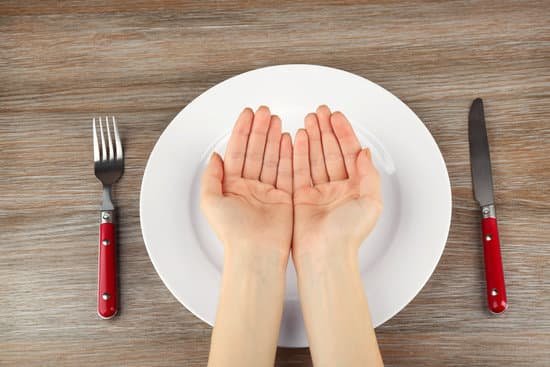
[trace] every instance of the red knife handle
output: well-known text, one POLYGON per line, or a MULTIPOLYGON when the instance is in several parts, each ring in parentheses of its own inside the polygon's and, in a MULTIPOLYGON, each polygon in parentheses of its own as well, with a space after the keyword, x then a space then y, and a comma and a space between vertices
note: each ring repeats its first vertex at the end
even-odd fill
POLYGON ((504 312, 508 307, 506 294, 503 268, 501 256, 499 235, 498 231, 497 220, 495 217, 484 217, 481 224, 483 241, 487 297, 488 303, 488 307, 491 312, 498 314, 504 312))
POLYGON ((118 294, 117 289, 117 273, 116 250, 116 236, 115 225, 113 222, 113 211, 101 211, 101 221, 99 233, 99 248, 98 271, 98 299, 97 308, 98 314, 101 318, 108 319, 116 315, 118 308, 117 298, 118 294))

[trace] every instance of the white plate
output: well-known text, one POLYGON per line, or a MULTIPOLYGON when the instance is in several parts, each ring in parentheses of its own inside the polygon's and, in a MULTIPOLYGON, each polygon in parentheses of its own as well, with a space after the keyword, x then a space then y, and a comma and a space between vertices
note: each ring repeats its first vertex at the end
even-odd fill
MULTIPOLYGON (((351 121, 363 144, 372 148, 374 160, 381 173, 383 190, 384 210, 375 229, 362 246, 360 252, 361 275, 368 298, 374 326, 379 326, 396 314, 412 300, 428 280, 436 266, 445 246, 451 218, 451 189, 446 166, 436 143, 419 118, 402 102, 388 91, 364 78, 341 70, 313 65, 281 65, 251 71, 231 78, 209 89, 186 106, 174 119, 160 137, 149 158, 142 182, 140 208, 142 233, 152 263, 167 287, 182 304, 199 318, 212 325, 215 319, 223 260, 222 246, 212 232, 198 208, 198 187, 201 172, 213 149, 223 154, 229 132, 240 111, 246 106, 256 108, 263 103, 282 118, 284 130, 292 132, 303 125, 303 117, 322 103, 327 104, 331 109, 343 111, 351 121)), ((284 312, 278 345, 292 347, 308 346, 298 298, 294 269, 290 260, 288 271, 284 312)))

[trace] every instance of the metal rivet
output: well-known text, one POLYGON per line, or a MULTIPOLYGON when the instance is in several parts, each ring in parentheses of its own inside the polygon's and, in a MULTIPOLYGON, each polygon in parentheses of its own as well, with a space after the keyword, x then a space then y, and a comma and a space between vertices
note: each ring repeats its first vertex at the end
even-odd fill
POLYGON ((494 288, 493 290, 492 288, 491 295, 494 296, 498 295, 498 293, 497 289, 494 288))
POLYGON ((102 241, 102 243, 104 246, 108 246, 110 243, 110 241, 106 239, 102 241))
POLYGON ((486 241, 491 241, 492 239, 492 238, 491 234, 487 234, 485 238, 486 241))
POLYGON ((102 295, 102 299, 105 300, 109 300, 110 298, 110 294, 108 293, 103 293, 102 295))
POLYGON ((103 213, 102 218, 106 220, 110 219, 110 214, 108 213, 103 213))
POLYGON ((483 211, 484 214, 488 214, 489 212, 489 208, 484 208, 483 211))

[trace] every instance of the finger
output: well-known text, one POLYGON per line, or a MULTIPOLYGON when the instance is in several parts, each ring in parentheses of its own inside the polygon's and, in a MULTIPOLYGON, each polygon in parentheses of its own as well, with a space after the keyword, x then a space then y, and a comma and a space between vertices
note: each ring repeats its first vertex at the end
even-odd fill
POLYGON ((330 118, 331 113, 328 107, 322 104, 317 110, 317 114, 321 136, 325 164, 330 181, 343 180, 347 178, 347 175, 343 157, 337 140, 332 129, 330 118))
POLYGON ((206 167, 202 177, 201 188, 201 201, 205 203, 214 198, 223 196, 222 187, 223 178, 224 172, 222 159, 217 153, 213 153, 206 167))
POLYGON ((359 179, 360 179, 360 196, 369 196, 381 200, 381 193, 380 176, 372 161, 372 155, 369 149, 365 149, 361 150, 356 159, 356 167, 359 179))
POLYGON ((305 125, 308 137, 309 147, 309 158, 311 173, 313 184, 320 184, 328 182, 329 179, 325 164, 319 126, 316 113, 309 113, 305 119, 305 125))
POLYGON ((294 171, 294 191, 307 187, 311 187, 312 183, 309 161, 309 152, 308 135, 304 129, 299 129, 296 134, 294 146, 293 173, 294 171))
POLYGON ((243 173, 243 178, 258 180, 260 175, 266 143, 268 129, 269 129, 271 115, 269 109, 262 105, 255 113, 249 138, 247 147, 243 173))
POLYGON ((361 151, 361 145, 350 123, 343 113, 339 112, 336 112, 331 115, 330 119, 331 125, 338 141, 340 149, 342 153, 348 177, 352 177, 356 172, 356 162, 358 153, 361 151))
POLYGON ((270 126, 268 131, 267 140, 260 177, 260 181, 271 185, 275 185, 277 176, 277 169, 279 161, 279 156, 281 137, 281 119, 277 116, 272 116, 270 126))
POLYGON ((292 166, 293 164, 292 159, 293 153, 291 137, 288 133, 282 135, 280 144, 279 161, 277 172, 277 181, 276 185, 277 189, 282 190, 292 195, 292 189, 293 175, 292 166))
POLYGON ((225 154, 224 163, 224 172, 227 177, 238 176, 236 177, 241 177, 242 175, 245 158, 248 139, 250 132, 254 115, 253 111, 249 108, 245 108, 241 113, 236 122, 232 131, 225 154))

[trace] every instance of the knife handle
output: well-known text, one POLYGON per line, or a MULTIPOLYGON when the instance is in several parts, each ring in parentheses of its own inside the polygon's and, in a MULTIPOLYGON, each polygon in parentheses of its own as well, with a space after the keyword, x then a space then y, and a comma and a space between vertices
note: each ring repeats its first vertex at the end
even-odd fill
POLYGON ((114 317, 118 310, 117 295, 118 297, 117 286, 117 273, 116 250, 116 237, 115 224, 113 221, 113 211, 101 211, 101 221, 99 233, 99 247, 98 270, 98 295, 97 308, 98 314, 101 318, 106 319, 114 317))
POLYGON ((506 294, 503 268, 501 256, 499 235, 498 231, 497 220, 495 217, 483 217, 481 223, 484 254, 486 285, 487 298, 488 302, 488 307, 491 312, 497 314, 504 312, 508 307, 506 294))

